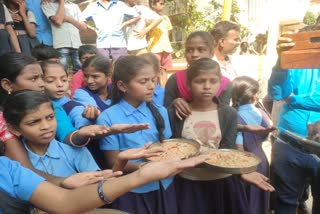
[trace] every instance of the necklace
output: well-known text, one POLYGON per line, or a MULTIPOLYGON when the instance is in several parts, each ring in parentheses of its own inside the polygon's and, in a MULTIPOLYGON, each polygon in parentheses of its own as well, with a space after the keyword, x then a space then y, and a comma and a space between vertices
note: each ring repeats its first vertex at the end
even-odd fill
POLYGON ((45 170, 45 173, 52 175, 53 175, 54 171, 53 165, 52 162, 49 151, 47 151, 48 155, 48 160, 49 158, 48 165, 46 165, 43 159, 43 155, 41 158, 40 156, 40 161, 43 166, 45 170), (50 166, 51 171, 47 170, 49 169, 50 166))

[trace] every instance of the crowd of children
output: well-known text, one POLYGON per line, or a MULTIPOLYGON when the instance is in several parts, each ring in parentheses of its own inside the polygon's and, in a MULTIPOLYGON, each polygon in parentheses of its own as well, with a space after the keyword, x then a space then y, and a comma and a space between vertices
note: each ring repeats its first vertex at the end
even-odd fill
MULTIPOLYGON (((49 212, 61 212, 78 213, 111 203, 113 208, 130 213, 149 214, 188 214, 199 213, 266 214, 269 210, 269 193, 275 190, 269 183, 269 162, 262 148, 262 143, 274 128, 268 114, 258 101, 259 83, 250 77, 238 76, 231 62, 231 55, 240 44, 238 25, 225 21, 217 23, 210 32, 196 31, 187 36, 185 43, 185 58, 189 67, 170 76, 165 86, 161 85, 161 71, 172 66, 171 47, 168 33, 172 28, 169 18, 162 14, 164 0, 152 0, 149 7, 138 5, 137 0, 100 0, 89 4, 83 12, 72 2, 62 0, 41 2, 36 6, 28 1, 18 0, 6 0, 0 7, 0 88, 1 92, 0 139, 5 148, 3 152, 6 157, 0 157, 0 213, 5 209, 18 213, 24 213, 33 207, 49 212), (145 158, 159 154, 162 150, 149 146, 170 138, 184 138, 198 141, 201 153, 213 149, 236 149, 253 153, 261 159, 257 171, 210 181, 194 181, 175 175, 186 168, 194 167, 208 158, 205 154, 185 160, 174 160, 145 164, 145 158), (94 20, 98 37, 96 46, 81 44, 79 31, 89 28, 85 21, 94 20), (45 42, 37 31, 44 23, 45 16, 51 24, 53 41, 45 42), (68 57, 71 58, 72 69, 69 68, 68 57), (62 188, 76 188, 71 191, 62 188)), ((316 125, 308 127, 310 134, 315 140, 317 136, 316 125)))

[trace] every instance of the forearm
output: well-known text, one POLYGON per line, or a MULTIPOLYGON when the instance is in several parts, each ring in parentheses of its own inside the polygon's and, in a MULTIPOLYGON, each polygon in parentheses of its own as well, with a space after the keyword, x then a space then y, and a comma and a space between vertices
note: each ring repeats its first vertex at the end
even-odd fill
POLYGON ((319 92, 314 92, 316 93, 311 93, 307 95, 294 95, 289 98, 288 103, 291 107, 304 110, 314 111, 319 112, 320 110, 320 96, 319 92))
POLYGON ((28 35, 32 38, 35 38, 36 34, 36 26, 34 24, 30 23, 28 18, 27 15, 22 15, 23 22, 28 35))
POLYGON ((17 37, 11 25, 6 25, 6 29, 9 34, 10 38, 10 41, 15 51, 16 52, 20 53, 21 51, 17 37))
MULTIPOLYGON (((45 182, 40 185, 32 195, 30 202, 37 207, 50 213, 82 213, 88 211, 101 206, 106 203, 100 199, 97 190, 97 185, 90 185, 72 190, 66 190, 61 188, 57 188, 45 182)), ((104 195, 108 200, 112 201, 129 191, 133 189, 146 183, 145 179, 141 178, 140 174, 137 172, 114 179, 108 180, 104 183, 102 187, 104 195)))
POLYGON ((141 18, 140 15, 139 17, 133 18, 122 23, 120 30, 121 29, 122 29, 133 24, 137 23, 141 18))
POLYGON ((132 162, 128 162, 125 166, 123 170, 125 173, 130 173, 135 171, 139 169, 139 166, 143 163, 132 162))
POLYGON ((88 28, 86 24, 83 22, 79 22, 72 18, 73 17, 65 16, 64 21, 69 23, 71 24, 77 28, 81 31, 83 31, 87 29, 88 28))
POLYGON ((75 145, 81 147, 81 146, 85 146, 90 139, 90 137, 80 135, 78 130, 75 131, 67 135, 65 142, 66 142, 74 146, 75 145))
POLYGON ((150 23, 152 24, 150 24, 144 29, 146 33, 147 33, 153 29, 154 28, 161 23, 162 19, 162 18, 155 20, 150 23))

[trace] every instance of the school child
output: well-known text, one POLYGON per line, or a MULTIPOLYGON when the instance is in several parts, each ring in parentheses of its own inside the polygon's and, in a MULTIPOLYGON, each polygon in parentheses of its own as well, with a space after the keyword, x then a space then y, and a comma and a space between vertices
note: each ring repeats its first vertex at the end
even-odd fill
POLYGON ((80 9, 77 4, 73 3, 70 1, 63 1, 53 0, 51 1, 41 3, 42 10, 50 22, 51 27, 52 31, 53 41, 53 47, 59 51, 60 55, 60 61, 64 66, 66 71, 69 71, 69 57, 72 64, 72 68, 73 74, 80 69, 80 65, 78 53, 78 48, 82 45, 79 31, 88 29, 82 18, 80 9), (60 17, 57 16, 60 8, 62 12, 59 15, 60 17), (62 20, 61 17, 65 17, 62 20))
MULTIPOLYGON (((238 123, 246 125, 260 125, 267 128, 272 126, 272 123, 265 112, 260 108, 256 107, 258 97, 259 89, 259 83, 255 80, 249 77, 245 76, 235 78, 232 82, 232 101, 233 105, 238 111, 238 123)), ((250 152, 258 156, 262 160, 258 167, 257 171, 267 177, 269 176, 269 164, 266 156, 262 148, 262 142, 266 139, 267 135, 263 136, 250 132, 237 132, 236 144, 241 147, 246 151, 250 152)), ((251 185, 246 187, 247 197, 249 200, 249 208, 248 213, 267 213, 269 208, 269 193, 262 190, 254 186, 251 185)))
POLYGON ((31 50, 31 55, 37 59, 37 61, 48 61, 59 62, 60 54, 58 51, 51 46, 49 46, 44 44, 40 44, 31 50))
MULTIPOLYGON (((164 106, 168 107, 173 104, 181 117, 185 117, 190 114, 190 110, 187 105, 186 101, 190 101, 192 98, 190 90, 187 86, 187 70, 183 70, 175 73, 176 74, 171 75, 166 84, 165 89, 165 97, 164 106)), ((213 58, 213 39, 211 35, 207 32, 203 31, 197 31, 190 34, 186 40, 185 47, 185 56, 186 60, 189 65, 194 61, 203 58, 213 58)), ((230 100, 231 92, 231 85, 228 83, 230 82, 227 78, 223 77, 220 88, 215 95, 219 98, 219 102, 222 103, 229 104, 230 100)))
POLYGON ((69 87, 68 79, 68 75, 65 70, 63 65, 57 62, 44 61, 40 63, 43 73, 44 86, 46 94, 48 95, 50 99, 60 104, 66 112, 73 126, 77 129, 81 128, 81 127, 89 125, 94 124, 94 121, 91 121, 84 116, 83 114, 85 110, 85 106, 77 102, 70 99, 67 95, 69 87))
POLYGON ((153 53, 156 54, 160 62, 160 66, 163 68, 167 69, 172 67, 172 55, 173 49, 171 45, 169 37, 169 33, 172 29, 171 21, 170 20, 168 16, 162 14, 164 8, 165 0, 150 0, 149 3, 151 9, 153 10, 162 17, 162 22, 148 33, 148 50, 153 53))
POLYGON ((17 52, 21 52, 18 40, 12 26, 13 22, 12 18, 6 6, 0 2, 0 43, 1 47, 0 51, 0 55, 13 51, 17 52))
POLYGON ((137 5, 139 1, 135 0, 125 0, 126 4, 140 15, 140 18, 136 23, 126 27, 125 31, 125 35, 127 43, 127 49, 129 54, 134 55, 139 55, 147 52, 148 43, 147 42, 146 35, 160 23, 161 23, 162 19, 158 14, 153 11, 148 7, 143 5, 137 5))
MULTIPOLYGON (((174 138, 184 138, 197 140, 201 145, 201 150, 205 151, 211 148, 215 149, 222 148, 234 148, 234 144, 236 135, 237 121, 236 111, 231 106, 216 103, 215 95, 220 86, 221 73, 218 63, 208 58, 202 58, 192 63, 191 63, 187 71, 188 79, 187 83, 191 91, 193 98, 189 104, 191 111, 191 115, 183 120, 181 120, 177 117, 173 105, 169 110, 169 116, 174 138)), ((227 213, 231 210, 226 210, 225 191, 226 186, 225 179, 221 179, 216 181, 203 181, 199 182, 195 181, 190 181, 183 178, 177 177, 175 181, 179 213, 199 213, 203 214, 208 213, 227 213)))
POLYGON ((7 123, 11 128, 12 132, 19 136, 27 151, 29 159, 35 168, 53 176, 66 177, 79 172, 100 170, 89 151, 85 147, 77 148, 69 146, 54 139, 56 130, 57 124, 54 114, 53 107, 49 98, 44 93, 30 90, 23 90, 12 94, 6 101, 3 106, 3 114, 7 123))
POLYGON ((4 2, 8 9, 11 15, 14 22, 13 21, 13 26, 18 39, 21 50, 21 52, 31 55, 31 50, 37 45, 41 43, 36 39, 36 20, 34 14, 26 9, 25 1, 23 0, 5 0, 4 2))
MULTIPOLYGON (((98 51, 96 47, 92 45, 83 45, 78 48, 79 55, 79 60, 81 64, 82 65, 86 59, 91 58, 89 57, 94 56, 96 55, 98 51)), ((70 90, 71 92, 71 97, 73 97, 74 91, 81 87, 85 86, 84 75, 82 69, 79 69, 72 77, 70 90)))
MULTIPOLYGON (((97 121, 97 124, 110 126, 125 121, 129 124, 143 122, 149 123, 150 128, 139 132, 128 134, 118 134, 108 137, 100 139, 100 149, 104 151, 108 164, 114 165, 115 159, 119 152, 132 148, 136 148, 147 142, 155 143, 167 139, 171 136, 171 130, 166 109, 152 102, 153 95, 157 77, 152 65, 147 61, 138 56, 127 56, 119 59, 115 65, 113 76, 112 101, 112 106, 100 114, 97 121)), ((135 189, 121 197, 114 202, 114 208, 122 210, 131 213, 136 213, 143 214, 147 213, 162 214, 168 213, 172 214, 177 213, 174 187, 172 183, 172 177, 158 182, 152 182, 142 187, 135 189)), ((132 172, 137 170, 145 160, 141 159, 134 162, 128 162, 124 169, 125 172, 132 172)))
MULTIPOLYGON (((221 75, 219 64, 211 59, 207 58, 202 58, 190 64, 187 73, 187 83, 190 88, 193 97, 189 105, 191 112, 190 116, 182 120, 177 116, 173 105, 169 110, 169 116, 174 138, 183 138, 192 139, 198 141, 201 146, 200 150, 204 152, 210 149, 217 149, 224 148, 233 149, 235 146, 235 142, 237 131, 237 115, 236 110, 228 105, 220 104, 215 96, 220 87, 221 75)), ((175 182, 179 213, 204 213, 246 213, 248 206, 243 188, 240 180, 237 176, 213 181, 192 181, 177 177, 175 182)), ((258 176, 252 180, 250 177, 251 182, 261 176, 255 173, 249 176, 258 176)), ((261 181, 267 186, 270 186, 265 181, 261 181)))
POLYGON ((86 60, 82 66, 82 69, 84 73, 85 82, 85 86, 76 90, 73 97, 75 101, 80 103, 85 106, 94 106, 98 110, 95 118, 103 111, 108 108, 111 104, 109 97, 109 93, 111 86, 110 84, 112 75, 112 65, 110 61, 106 57, 102 56, 92 56, 86 60))
POLYGON ((153 65, 154 70, 157 72, 157 81, 156 86, 154 92, 153 101, 157 104, 163 106, 164 104, 164 98, 165 92, 164 88, 160 85, 160 79, 161 77, 160 72, 161 74, 160 68, 161 70, 160 66, 159 61, 155 54, 151 53, 145 53, 140 55, 139 56, 143 58, 153 65))

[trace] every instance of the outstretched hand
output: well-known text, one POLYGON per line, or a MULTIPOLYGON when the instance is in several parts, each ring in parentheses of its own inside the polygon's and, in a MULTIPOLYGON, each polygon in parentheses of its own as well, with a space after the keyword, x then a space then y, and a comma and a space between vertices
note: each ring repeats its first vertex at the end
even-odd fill
POLYGON ((202 155, 198 156, 182 160, 177 158, 178 159, 173 159, 165 161, 154 162, 150 162, 141 167, 139 171, 138 171, 140 175, 141 176, 146 180, 152 182, 150 181, 155 181, 163 179, 168 177, 173 176, 181 172, 185 169, 194 167, 201 163, 202 163, 209 159, 208 155, 202 155))
POLYGON ((139 124, 115 124, 110 127, 109 135, 121 133, 131 133, 142 130, 150 128, 150 125, 146 123, 143 123, 139 124))
POLYGON ((253 172, 251 173, 245 174, 241 174, 240 177, 245 181, 256 186, 261 189, 265 191, 271 192, 275 191, 274 187, 268 182, 269 179, 263 175, 257 172, 253 172))
POLYGON ((153 144, 150 142, 146 144, 143 147, 130 149, 120 152, 118 155, 114 165, 113 166, 112 170, 115 171, 122 171, 129 160, 141 159, 142 158, 147 158, 160 155, 162 151, 163 152, 164 151, 163 148, 158 146, 150 148, 150 146, 153 144))
POLYGON ((242 130, 239 131, 250 132, 263 136, 269 135, 268 134, 276 129, 277 128, 273 126, 265 128, 265 127, 258 125, 245 125, 245 128, 242 130))
POLYGON ((102 180, 105 179, 109 179, 123 175, 122 174, 122 172, 118 171, 114 172, 111 170, 104 170, 100 171, 90 172, 85 172, 77 173, 64 179, 61 185, 63 187, 68 189, 72 189, 88 185, 97 183, 102 180))

